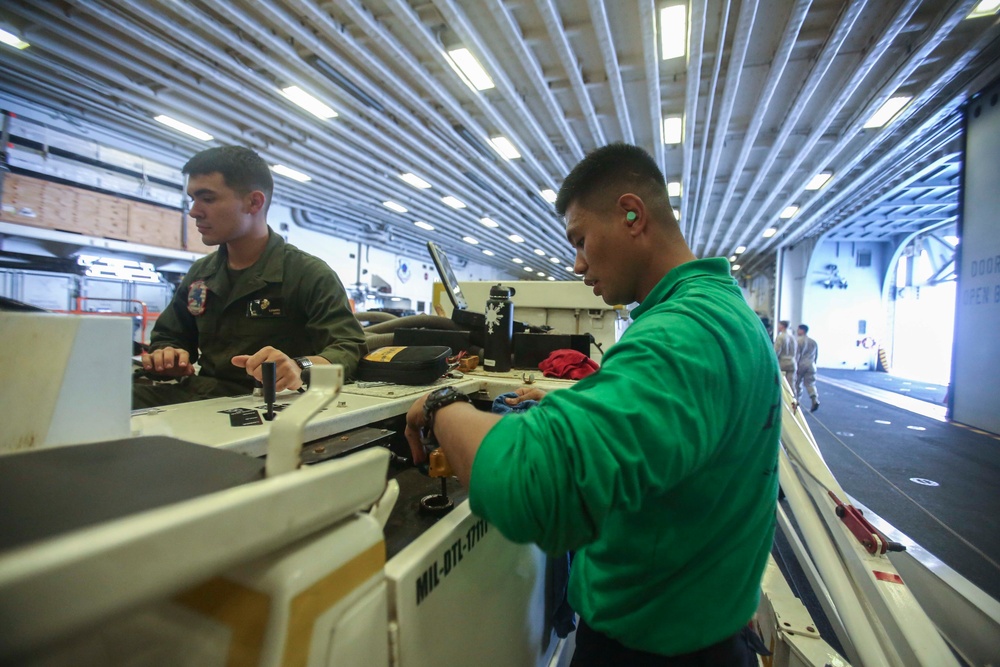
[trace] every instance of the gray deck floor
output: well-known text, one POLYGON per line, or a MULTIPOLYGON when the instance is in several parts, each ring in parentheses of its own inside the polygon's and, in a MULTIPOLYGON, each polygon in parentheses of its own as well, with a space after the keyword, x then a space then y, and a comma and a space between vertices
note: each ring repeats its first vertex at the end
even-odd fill
POLYGON ((972 430, 944 420, 945 387, 901 379, 884 373, 819 369, 820 409, 808 415, 808 422, 828 464, 844 490, 882 518, 994 598, 1000 600, 1000 437, 972 430))

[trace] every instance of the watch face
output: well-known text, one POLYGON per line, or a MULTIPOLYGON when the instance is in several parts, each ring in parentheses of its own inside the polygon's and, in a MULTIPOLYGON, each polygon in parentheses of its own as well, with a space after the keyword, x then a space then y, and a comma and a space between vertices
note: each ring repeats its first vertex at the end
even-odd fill
POLYGON ((429 396, 429 400, 434 400, 442 398, 450 394, 456 390, 451 387, 444 387, 439 389, 432 391, 429 396))

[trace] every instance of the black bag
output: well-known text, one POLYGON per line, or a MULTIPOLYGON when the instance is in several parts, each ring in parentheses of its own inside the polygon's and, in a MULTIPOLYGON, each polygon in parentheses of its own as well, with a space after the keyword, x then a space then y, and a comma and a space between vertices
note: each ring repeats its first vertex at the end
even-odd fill
POLYGON ((391 346, 377 349, 360 359, 357 371, 357 379, 361 381, 374 382, 388 382, 407 385, 430 385, 447 371, 447 359, 452 353, 451 348, 443 346, 391 346))

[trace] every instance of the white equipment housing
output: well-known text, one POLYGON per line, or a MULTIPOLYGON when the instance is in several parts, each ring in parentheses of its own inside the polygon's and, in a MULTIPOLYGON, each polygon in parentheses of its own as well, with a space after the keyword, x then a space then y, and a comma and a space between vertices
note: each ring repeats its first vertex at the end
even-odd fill
POLYGON ((131 409, 130 358, 132 346, 132 324, 129 318, 94 316, 72 316, 46 313, 0 312, 0 364, 6 380, 0 384, 0 402, 5 412, 4 425, 0 433, 0 454, 38 448, 125 438, 129 435, 131 409))

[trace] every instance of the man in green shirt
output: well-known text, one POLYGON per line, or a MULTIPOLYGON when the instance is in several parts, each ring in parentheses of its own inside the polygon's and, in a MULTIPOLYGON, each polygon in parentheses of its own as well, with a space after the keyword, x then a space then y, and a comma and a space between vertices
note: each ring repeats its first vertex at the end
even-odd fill
POLYGON ((142 354, 143 369, 164 376, 179 378, 179 382, 133 386, 133 408, 140 408, 252 392, 254 379, 261 381, 263 362, 275 362, 276 390, 301 388, 304 370, 315 364, 343 364, 347 379, 353 375, 364 347, 364 335, 350 308, 348 297, 337 275, 325 262, 288 244, 268 227, 266 217, 274 185, 267 163, 251 149, 234 146, 213 147, 194 156, 182 169, 189 177, 187 192, 192 201, 190 212, 206 245, 218 245, 220 250, 194 262, 167 307, 158 318, 151 334, 150 352, 142 354), (195 376, 194 362, 200 363, 200 372, 195 376))
MULTIPOLYGON (((616 143, 592 152, 566 177, 555 206, 566 219, 566 236, 576 252, 574 270, 609 304, 640 302, 631 312, 633 323, 604 356, 601 370, 566 389, 550 392, 533 410, 501 417, 480 411, 443 389, 415 402, 407 416, 407 435, 416 460, 424 458, 420 434, 434 436, 459 477, 469 488, 471 508, 515 542, 533 542, 549 553, 575 550, 569 588, 570 602, 581 618, 572 665, 756 665, 744 628, 757 608, 760 581, 772 543, 775 520, 780 403, 779 372, 769 339, 759 319, 745 301, 723 258, 697 260, 683 239, 668 200, 664 179, 653 158, 637 147, 616 143)), ((520 398, 536 397, 524 389, 520 398)))

